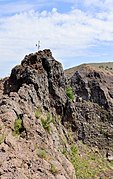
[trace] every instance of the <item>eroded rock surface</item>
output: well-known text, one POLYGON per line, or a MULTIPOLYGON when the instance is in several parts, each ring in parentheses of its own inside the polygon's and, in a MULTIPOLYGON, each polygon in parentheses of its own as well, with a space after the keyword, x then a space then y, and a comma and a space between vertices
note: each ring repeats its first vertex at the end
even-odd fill
POLYGON ((0 178, 3 179, 7 178, 8 179, 28 179, 56 179, 63 178, 65 179, 76 178, 74 167, 72 165, 61 152, 62 148, 62 138, 66 138, 64 133, 65 129, 62 124, 59 123, 58 114, 61 121, 63 115, 65 106, 68 99, 65 93, 65 78, 63 70, 62 65, 53 58, 50 50, 44 50, 34 54, 31 54, 25 57, 21 64, 12 69, 10 77, 6 79, 4 83, 0 82, 0 89, 1 93, 0 98, 0 160, 0 178), (48 113, 50 113, 54 116, 55 120, 55 124, 51 123, 49 127, 51 128, 50 135, 43 127, 41 122, 41 118, 47 118, 48 113), (19 135, 15 135, 15 122, 19 115, 20 123, 19 135), (39 110, 41 117, 36 117, 35 113, 39 110))
POLYGON ((79 140, 81 140, 85 143, 92 146, 97 146, 104 151, 105 156, 106 155, 106 151, 110 151, 113 154, 113 104, 112 92, 113 86, 113 70, 100 69, 99 67, 92 65, 81 65, 73 69, 68 70, 65 72, 69 82, 68 82, 72 87, 75 95, 75 99, 76 117, 73 122, 72 126, 72 130, 78 130, 77 135, 79 140))
POLYGON ((113 153, 113 116, 112 112, 113 104, 112 98, 113 98, 112 90, 113 88, 112 84, 113 76, 112 72, 100 71, 96 69, 85 66, 74 71, 74 72, 71 76, 65 75, 61 63, 54 59, 50 50, 47 49, 33 54, 28 55, 22 60, 21 64, 13 68, 10 77, 0 80, 0 178, 3 179, 47 179, 76 179, 76 172, 71 161, 68 156, 72 157, 70 152, 72 145, 69 144, 75 144, 79 140, 91 147, 98 147, 103 154, 111 160, 113 153), (66 88, 70 86, 73 88, 75 98, 72 102, 66 94, 66 88))

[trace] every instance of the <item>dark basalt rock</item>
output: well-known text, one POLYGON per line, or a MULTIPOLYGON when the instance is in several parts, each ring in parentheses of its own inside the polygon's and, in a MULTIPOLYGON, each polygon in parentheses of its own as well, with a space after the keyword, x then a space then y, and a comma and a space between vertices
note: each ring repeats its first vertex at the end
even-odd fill
MULTIPOLYGON (((81 140, 88 145, 93 146, 98 146, 101 150, 105 151, 109 149, 113 152, 112 147, 113 149, 113 135, 112 137, 113 130, 112 125, 113 127, 113 112, 112 89, 113 73, 106 71, 104 71, 104 72, 97 68, 97 70, 93 67, 89 65, 84 65, 77 68, 76 71, 73 71, 73 74, 68 80, 73 89, 75 96, 75 109, 76 117, 72 120, 70 120, 72 124, 71 127, 72 127, 72 131, 76 131, 78 139, 79 140, 81 140)), ((69 73, 67 71, 66 73, 67 75, 69 73)))
MULTIPOLYGON (((18 96, 29 104, 33 107, 41 106, 48 111, 55 111, 55 113, 61 116, 61 120, 63 125, 67 127, 70 126, 72 131, 76 134, 76 139, 81 140, 86 144, 95 146, 96 145, 101 148, 104 149, 107 141, 113 141, 111 133, 107 130, 106 136, 101 127, 105 123, 110 129, 110 126, 113 122, 113 116, 112 111, 113 107, 112 100, 112 84, 111 86, 112 78, 112 74, 111 76, 107 74, 86 66, 82 67, 75 71, 71 77, 66 79, 62 66, 62 64, 54 59, 50 50, 47 49, 33 54, 28 55, 22 60, 21 64, 13 68, 11 74, 9 78, 5 80, 4 85, 4 94, 10 96, 13 94, 17 94, 17 96, 13 98, 19 101, 18 96), (66 86, 72 86, 74 93, 75 97, 75 101, 73 102, 70 101, 65 92, 66 86), (91 128, 93 124, 93 129, 91 128)), ((21 111, 18 107, 14 107, 14 111, 21 113, 23 109, 21 111)), ((112 146, 111 144, 107 144, 108 148, 112 146)))
POLYGON ((79 73, 81 73, 83 75, 82 72, 77 73, 79 72, 77 71, 71 78, 71 84, 74 90, 75 95, 79 96, 80 97, 84 100, 88 101, 90 100, 92 102, 97 103, 101 106, 105 108, 107 110, 109 107, 108 101, 105 89, 105 87, 101 81, 101 74, 98 73, 94 71, 84 74, 84 76, 81 76, 79 73))
MULTIPOLYGON (((10 154, 14 149, 13 153, 16 153, 18 159, 27 165, 27 169, 24 168, 28 177, 30 172, 33 173, 33 178, 36 178, 36 171, 38 177, 46 179, 51 178, 56 179, 56 176, 50 176, 49 167, 49 163, 44 162, 44 168, 41 164, 42 160, 35 160, 37 156, 34 146, 45 148, 52 157, 55 156, 55 159, 58 164, 59 168, 62 168, 62 160, 66 165, 71 167, 66 167, 62 169, 64 175, 64 179, 76 178, 75 173, 73 176, 73 166, 64 158, 59 151, 66 138, 68 141, 67 146, 69 143, 68 131, 70 131, 73 137, 73 143, 79 140, 91 147, 98 147, 106 157, 109 150, 110 155, 113 156, 113 82, 113 73, 104 72, 86 65, 75 70, 72 75, 65 76, 61 63, 55 60, 49 48, 44 50, 25 56, 20 65, 17 66, 12 69, 10 77, 0 81, 0 125, 3 127, 0 129, 2 136, 5 132, 5 137, 2 148, 0 144, 0 152, 5 151, 10 158, 10 154), (51 135, 49 135, 42 125, 41 120, 48 112, 57 117, 56 123, 51 123, 51 135), (18 140, 12 135, 12 131, 14 131, 14 127, 15 119, 20 115, 22 119, 22 131, 18 140), (72 87, 75 98, 72 102, 66 94, 66 88, 71 86, 72 87), (42 115, 40 119, 36 119, 35 112, 36 109, 41 109, 42 115), (7 153, 8 146, 12 151, 7 153), (66 171, 67 168, 71 171, 66 171)), ((7 161, 7 166, 5 167, 8 171, 9 160, 7 160, 4 154, 2 163, 3 163, 2 175, 4 175, 4 162, 7 161)), ((11 157, 11 164, 15 166, 17 172, 18 172, 18 161, 15 165, 12 155, 11 157)), ((18 176, 12 171, 12 178, 16 178, 18 176)), ((19 175, 20 178, 26 178, 21 170, 22 176, 19 175)), ((6 171, 5 175, 8 179, 9 175, 6 171)), ((22 166, 20 162, 19 168, 20 170, 22 166)), ((57 178, 61 177, 63 176, 59 174, 57 178)))
POLYGON ((4 94, 10 94, 10 92, 18 92, 20 88, 22 89, 23 85, 27 84, 28 85, 33 85, 38 97, 41 102, 41 103, 47 110, 51 107, 55 107, 55 108, 59 114, 63 114, 63 106, 65 105, 67 98, 65 94, 65 78, 62 66, 62 64, 55 60, 52 56, 52 55, 51 51, 47 49, 47 50, 40 51, 37 53, 28 55, 22 60, 21 65, 19 65, 12 69, 11 75, 10 75, 9 79, 5 81, 4 88, 4 94))

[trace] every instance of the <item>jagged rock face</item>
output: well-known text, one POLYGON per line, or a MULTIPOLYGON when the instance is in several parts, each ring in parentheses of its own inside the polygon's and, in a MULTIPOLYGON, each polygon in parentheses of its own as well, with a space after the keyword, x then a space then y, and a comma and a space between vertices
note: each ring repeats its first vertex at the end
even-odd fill
POLYGON ((13 68, 10 77, 0 81, 0 155, 1 159, 0 164, 0 175, 1 179, 9 178, 10 179, 16 178, 17 179, 60 179, 76 179, 76 175, 73 166, 69 161, 62 153, 64 145, 69 153, 70 151, 70 143, 81 139, 86 145, 97 147, 105 154, 111 154, 111 159, 113 154, 113 111, 112 113, 113 105, 113 94, 112 89, 113 73, 107 73, 90 68, 86 66, 74 71, 74 74, 68 79, 65 75, 61 63, 60 63, 54 59, 50 50, 47 49, 33 54, 28 55, 22 60, 21 64, 13 68), (67 97, 65 90, 68 86, 72 86, 76 100, 72 101, 67 97), (54 122, 43 124, 43 119, 47 119, 48 113, 54 116, 54 122), (18 136, 14 136, 15 126, 15 124, 19 116, 19 123, 16 127, 20 127, 18 136), (38 109, 38 117, 35 116, 38 109), (50 126, 50 133, 47 132, 50 126), (71 138, 69 132, 71 132, 71 138))
MULTIPOLYGON (((62 148, 62 139, 66 140, 64 133, 65 129, 59 122, 59 125, 55 125, 51 124, 51 134, 45 131, 42 125, 40 119, 35 118, 35 110, 31 101, 30 98, 26 101, 24 97, 20 96, 21 92, 20 90, 18 94, 14 92, 10 93, 10 98, 6 96, 0 100, 0 145, 0 175, 1 179, 9 178, 10 179, 16 178, 17 179, 33 179, 31 178, 38 179, 57 179, 61 178, 68 179, 73 178, 71 179, 76 179, 75 172, 73 167, 71 163, 66 159, 64 155, 60 152, 62 148), (13 135, 14 127, 15 120, 17 119, 17 114, 21 114, 23 129, 18 136, 13 135), (54 167, 52 171, 52 166, 54 167)), ((43 119, 46 114, 45 110, 41 115, 43 119)))
POLYGON ((92 102, 97 103, 101 106, 102 106, 106 109, 110 108, 109 107, 109 103, 108 105, 109 100, 107 87, 103 81, 104 77, 102 74, 97 72, 93 70, 91 71, 92 72, 88 71, 85 73, 83 70, 78 72, 74 72, 76 73, 72 76, 71 80, 71 84, 73 87, 75 95, 77 94, 80 97, 84 100, 88 101, 89 99, 92 102))
POLYGON ((10 78, 6 81, 5 88, 5 93, 16 92, 18 92, 21 87, 21 92, 24 85, 24 84, 31 85, 33 86, 42 105, 44 107, 48 109, 51 107, 55 107, 55 108, 59 114, 63 113, 63 107, 65 104, 67 99, 65 93, 64 94, 65 88, 65 79, 63 69, 61 63, 57 62, 52 56, 52 54, 50 50, 44 50, 34 54, 30 54, 30 55, 25 57, 25 58, 21 63, 21 65, 17 66, 12 70, 10 78))
POLYGON ((66 131, 64 127, 59 120, 61 121, 64 113, 68 99, 65 92, 65 78, 63 70, 61 63, 57 62, 52 56, 50 50, 39 51, 39 52, 25 57, 21 64, 12 69, 11 76, 3 81, 5 82, 0 84, 0 148, 0 178, 3 179, 7 178, 10 179, 49 179, 76 179, 75 171, 72 165, 61 152, 63 146, 62 144, 64 139, 66 142, 66 131), (55 124, 53 123, 49 124, 51 129, 50 134, 45 130, 42 124, 41 119, 47 120, 48 111, 56 117, 55 124), (40 109, 41 107, 41 116, 37 118, 35 112, 40 109), (19 134, 18 136, 15 136, 13 132, 15 132, 15 125, 19 134), (17 120, 19 116, 19 124, 15 124, 17 120), (22 127, 18 130, 18 127, 22 127))
POLYGON ((77 131, 78 139, 83 141, 86 144, 90 146, 97 146, 106 156, 106 151, 108 151, 112 153, 113 155, 113 135, 112 137, 113 129, 113 117, 109 111, 105 111, 107 110, 101 108, 98 104, 85 101, 83 102, 77 102, 76 105, 77 117, 75 121, 74 121, 77 127, 76 130, 77 131))
POLYGON ((112 89, 113 75, 112 71, 103 71, 98 68, 93 67, 88 65, 81 65, 74 71, 69 80, 69 82, 73 89, 75 95, 75 99, 76 117, 73 121, 72 124, 72 131, 76 131, 78 139, 81 140, 88 145, 93 146, 97 146, 106 153, 105 151, 109 151, 113 154, 113 111, 113 106, 112 89))

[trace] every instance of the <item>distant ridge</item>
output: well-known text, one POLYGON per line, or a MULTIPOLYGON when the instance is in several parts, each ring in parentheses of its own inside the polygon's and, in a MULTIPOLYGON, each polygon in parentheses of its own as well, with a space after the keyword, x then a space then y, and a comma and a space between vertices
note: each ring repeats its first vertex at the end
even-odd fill
POLYGON ((71 77, 74 73, 76 71, 80 68, 87 66, 94 67, 96 67, 100 69, 107 70, 112 70, 113 68, 113 62, 102 62, 100 63, 86 63, 85 65, 85 63, 71 68, 67 69, 64 71, 66 76, 67 76, 71 77))

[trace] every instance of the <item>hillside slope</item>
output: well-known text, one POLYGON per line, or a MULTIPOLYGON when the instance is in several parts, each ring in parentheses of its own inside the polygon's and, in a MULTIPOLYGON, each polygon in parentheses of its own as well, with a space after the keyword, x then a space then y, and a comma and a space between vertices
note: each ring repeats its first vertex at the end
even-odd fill
POLYGON ((113 177, 113 117, 112 110, 113 106, 112 95, 112 89, 113 75, 112 71, 108 71, 90 66, 81 66, 74 70, 72 75, 68 75, 68 71, 64 74, 62 64, 54 59, 50 50, 47 49, 30 55, 26 55, 21 64, 13 68, 10 77, 0 80, 0 178, 3 179, 56 179, 82 179, 103 178, 109 179, 113 177))
POLYGON ((72 86, 74 93, 76 102, 75 103, 76 108, 78 117, 78 119, 76 119, 76 124, 78 120, 79 126, 78 128, 84 128, 84 134, 82 138, 78 136, 80 138, 86 143, 90 145, 97 146, 104 151, 105 149, 105 153, 110 150, 110 153, 113 153, 113 100, 113 70, 109 69, 109 70, 99 68, 96 66, 90 64, 86 65, 81 65, 75 68, 73 68, 73 74, 72 71, 70 76, 70 70, 65 72, 68 79, 68 83, 72 86), (82 123, 82 127, 80 127, 80 123, 82 123))
POLYGON ((82 64, 78 66, 77 66, 67 69, 64 71, 65 73, 68 77, 73 75, 76 70, 77 72, 77 69, 88 66, 92 67, 96 69, 102 69, 104 71, 111 71, 112 73, 113 67, 113 62, 102 62, 104 63, 100 62, 102 63, 94 63, 82 64))

